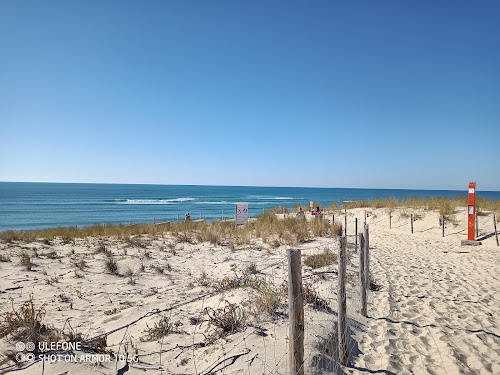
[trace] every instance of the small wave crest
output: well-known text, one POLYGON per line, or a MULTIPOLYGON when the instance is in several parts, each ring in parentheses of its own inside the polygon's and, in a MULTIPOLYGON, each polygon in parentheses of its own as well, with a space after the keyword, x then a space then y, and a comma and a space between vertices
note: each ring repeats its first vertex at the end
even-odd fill
POLYGON ((297 198, 289 197, 280 197, 262 196, 250 196, 249 198, 253 200, 253 199, 262 200, 293 200, 297 198))
POLYGON ((120 199, 114 200, 115 203, 122 204, 143 204, 141 205, 149 204, 153 205, 158 204, 174 204, 179 202, 183 202, 195 200, 198 198, 186 197, 184 198, 162 199, 120 199))
POLYGON ((234 202, 220 201, 202 201, 198 202, 195 202, 195 204, 234 204, 234 202))

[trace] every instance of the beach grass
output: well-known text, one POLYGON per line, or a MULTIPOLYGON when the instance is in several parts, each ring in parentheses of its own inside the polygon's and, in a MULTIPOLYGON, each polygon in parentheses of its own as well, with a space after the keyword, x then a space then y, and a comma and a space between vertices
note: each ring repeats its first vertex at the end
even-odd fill
MULTIPOLYGON (((150 223, 126 225, 121 224, 117 225, 112 224, 94 225, 86 227, 60 227, 27 231, 7 231, 0 233, 0 239, 7 242, 18 241, 42 241, 49 246, 54 239, 58 238, 67 243, 76 238, 85 238, 89 237, 102 238, 114 237, 127 240, 130 247, 144 247, 148 246, 147 239, 140 237, 144 235, 155 237, 169 232, 176 240, 169 247, 171 252, 175 252, 175 246, 179 243, 187 243, 208 242, 214 245, 219 245, 223 244, 237 246, 250 243, 253 238, 260 238, 266 243, 271 243, 291 245, 304 242, 315 236, 341 235, 341 228, 337 226, 331 226, 327 220, 318 219, 307 221, 303 215, 290 214, 280 206, 266 211, 242 226, 236 226, 233 221, 219 221, 215 220, 210 222, 189 220, 178 223, 169 222, 156 224, 150 223), (281 219, 275 215, 285 212, 285 217, 281 219)), ((392 209, 399 207, 410 209, 439 210, 440 215, 448 216, 454 214, 458 209, 467 207, 467 197, 448 198, 438 197, 421 198, 417 197, 410 197, 399 201, 393 197, 384 199, 360 200, 344 202, 344 206, 349 209, 355 208, 392 209)), ((500 221, 500 200, 488 200, 477 196, 476 201, 477 211, 484 215, 490 212, 496 213, 497 221, 500 221)), ((322 206, 319 202, 314 202, 314 206, 322 206)), ((339 207, 335 204, 329 208, 335 209, 339 207)))

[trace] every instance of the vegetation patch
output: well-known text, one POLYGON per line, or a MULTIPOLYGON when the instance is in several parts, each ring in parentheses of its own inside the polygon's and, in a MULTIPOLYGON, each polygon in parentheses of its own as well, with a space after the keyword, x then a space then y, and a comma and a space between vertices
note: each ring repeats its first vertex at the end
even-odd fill
POLYGON ((151 341, 160 339, 172 333, 186 333, 181 330, 177 328, 183 324, 180 322, 172 323, 170 319, 166 316, 162 316, 159 321, 155 322, 153 327, 149 327, 146 323, 147 328, 144 330, 145 336, 141 338, 141 341, 151 341))
POLYGON ((242 307, 236 304, 232 304, 225 300, 225 306, 222 308, 215 309, 208 307, 204 309, 204 313, 207 317, 208 326, 204 334, 206 339, 210 344, 221 338, 225 337, 238 331, 244 327, 247 320, 247 313, 242 307))
POLYGON ((334 263, 337 261, 337 255, 328 250, 320 254, 315 254, 307 256, 304 262, 305 265, 313 269, 324 267, 334 263))

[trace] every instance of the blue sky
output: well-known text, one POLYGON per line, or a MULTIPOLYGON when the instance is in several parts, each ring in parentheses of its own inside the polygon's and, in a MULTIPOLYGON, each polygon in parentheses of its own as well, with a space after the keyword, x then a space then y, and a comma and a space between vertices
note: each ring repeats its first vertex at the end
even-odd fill
POLYGON ((336 187, 463 189, 474 179, 481 190, 500 190, 500 23, 500 2, 494 1, 46 1, 0 1, 0 140, 0 181, 36 181, 336 187))

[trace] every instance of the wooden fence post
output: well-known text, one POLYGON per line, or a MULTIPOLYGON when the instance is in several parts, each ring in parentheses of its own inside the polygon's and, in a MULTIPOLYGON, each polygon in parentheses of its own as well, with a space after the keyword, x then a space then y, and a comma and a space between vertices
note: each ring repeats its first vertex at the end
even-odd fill
POLYGON ((222 221, 224 221, 224 213, 222 209, 222 221))
POLYGON ((445 217, 443 214, 442 219, 442 237, 446 236, 445 235, 445 217))
POLYGON ((348 361, 347 340, 346 301, 345 281, 346 273, 346 243, 347 239, 344 235, 341 239, 338 257, 338 328, 339 350, 339 360, 342 365, 346 366, 348 361))
POLYGON ((479 236, 478 235, 478 216, 476 211, 475 216, 475 224, 476 236, 476 240, 479 236))
POLYGON ((335 214, 332 214, 332 226, 335 222, 335 214))
POLYGON ((389 211, 389 217, 390 225, 390 229, 392 229, 392 213, 393 212, 389 211))
POLYGON ((179 223, 179 214, 177 214, 177 223, 179 223))
POLYGON ((344 235, 347 236, 347 216, 345 212, 345 224, 344 231, 344 235))
POLYGON ((153 224, 155 224, 155 216, 153 219, 153 224))
POLYGON ((369 223, 364 226, 364 252, 365 262, 364 260, 365 268, 365 284, 367 289, 369 288, 370 284, 370 258, 369 237, 369 223))
POLYGON ((361 303, 361 314, 366 317, 367 315, 366 287, 365 266, 365 245, 364 234, 360 232, 359 237, 360 248, 359 255, 359 281, 360 285, 361 303))
POLYGON ((358 221, 356 217, 355 219, 355 250, 357 250, 358 246, 358 221))
POLYGON ((304 317, 303 294, 302 283, 301 260, 301 251, 296 249, 287 249, 288 267, 288 289, 289 311, 289 345, 290 367, 290 374, 296 375, 297 374, 304 375, 304 317))
POLYGON ((499 246, 499 241, 497 232, 496 221, 496 217, 497 216, 493 215, 494 227, 495 234, 497 246, 499 246))
POLYGON ((413 214, 411 214, 411 221, 410 219, 411 223, 411 232, 413 235, 413 214))
POLYGON ((366 224, 367 216, 367 211, 365 208, 364 213, 364 224, 366 224))

